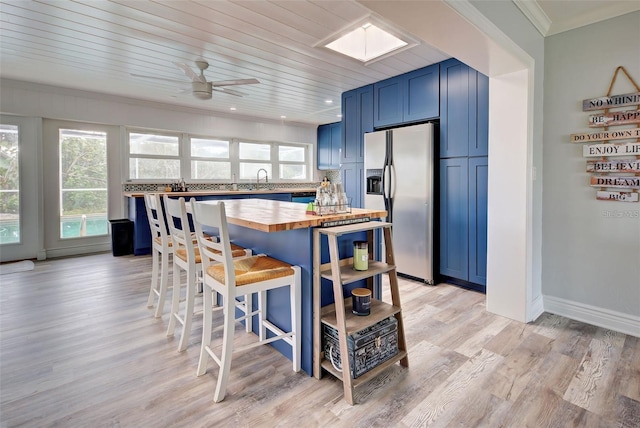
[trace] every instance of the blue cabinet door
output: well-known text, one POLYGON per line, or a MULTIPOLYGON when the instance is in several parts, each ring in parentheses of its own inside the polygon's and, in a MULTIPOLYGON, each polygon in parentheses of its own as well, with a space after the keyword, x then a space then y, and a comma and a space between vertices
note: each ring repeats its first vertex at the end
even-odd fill
POLYGON ((343 164, 340 170, 341 181, 343 185, 344 190, 349 198, 351 198, 351 208, 361 208, 363 201, 363 171, 364 163, 349 163, 347 164, 343 164))
POLYGON ((403 80, 403 92, 404 96, 403 107, 403 123, 416 122, 439 117, 439 88, 440 84, 439 77, 439 64, 435 64, 430 66, 405 74, 403 80))
POLYGON ((403 76, 401 75, 375 83, 373 86, 374 92, 374 126, 376 128, 399 124, 403 123, 403 76))
POLYGON ((488 127, 489 117, 488 113, 489 109, 489 78, 481 73, 476 71, 477 91, 476 124, 477 132, 475 144, 472 140, 469 150, 469 156, 488 156, 488 127))
POLYGON ((468 281, 468 260, 469 248, 468 229, 469 216, 468 163, 467 158, 440 159, 440 269, 440 274, 468 281))
POLYGON ((340 163, 352 163, 364 161, 364 133, 373 131, 373 84, 342 93, 342 143, 340 163))
POLYGON ((477 84, 476 77, 477 72, 454 58, 440 63, 440 158, 448 157, 469 156, 469 147, 476 144, 476 88, 477 84))
POLYGON ((317 166, 319 170, 338 169, 340 162, 340 153, 342 142, 342 127, 341 122, 334 123, 318 126, 317 133, 317 166))
POLYGON ((129 213, 128 218, 133 221, 134 229, 133 243, 134 255, 143 255, 151 253, 151 232, 148 220, 144 199, 143 197, 129 197, 129 205, 128 209, 129 213))
POLYGON ((469 179, 469 276, 468 281, 474 283, 486 286, 487 250, 487 215, 488 161, 488 157, 477 157, 468 159, 469 179))

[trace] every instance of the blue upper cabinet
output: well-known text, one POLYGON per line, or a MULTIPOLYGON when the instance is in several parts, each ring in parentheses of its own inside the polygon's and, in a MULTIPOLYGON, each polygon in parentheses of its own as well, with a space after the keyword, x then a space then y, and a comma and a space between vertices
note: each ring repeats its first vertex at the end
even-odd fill
POLYGON ((409 73, 404 75, 403 88, 404 101, 403 106, 403 122, 414 122, 439 117, 439 64, 435 64, 409 73))
POLYGON ((395 125, 417 122, 439 117, 439 63, 398 76, 374 84, 374 127, 379 128, 395 125))
POLYGON ((451 59, 441 63, 440 68, 440 158, 467 156, 486 156, 488 152, 488 89, 489 81, 487 77, 455 59, 451 59))
POLYGON ((399 76, 381 81, 374 84, 374 127, 381 127, 403 123, 403 76, 399 76))
POLYGON ((480 72, 476 72, 477 78, 477 98, 476 102, 477 106, 476 110, 477 118, 476 128, 477 130, 475 145, 470 146, 469 156, 488 156, 488 137, 489 107, 489 78, 480 72))
POLYGON ((340 166, 340 152, 342 145, 342 123, 340 122, 317 126, 317 166, 319 170, 338 169, 340 166))
POLYGON ((342 94, 342 142, 340 163, 355 163, 364 161, 364 133, 373 131, 373 85, 369 85, 346 92, 342 94))

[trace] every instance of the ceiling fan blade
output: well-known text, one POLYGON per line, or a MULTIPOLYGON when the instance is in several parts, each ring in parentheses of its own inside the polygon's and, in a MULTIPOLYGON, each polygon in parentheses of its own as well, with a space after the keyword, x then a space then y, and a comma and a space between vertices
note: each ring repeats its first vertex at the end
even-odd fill
POLYGON ((188 84, 190 83, 184 81, 172 79, 168 79, 164 78, 151 76, 131 73, 130 75, 133 77, 137 77, 147 79, 157 80, 169 82, 174 83, 184 84, 188 84))
POLYGON ((226 93, 230 95, 238 96, 239 97, 244 97, 242 96, 246 95, 238 91, 232 90, 230 89, 213 87, 212 90, 214 91, 226 93))
POLYGON ((196 81, 204 83, 206 83, 206 79, 201 75, 199 75, 192 70, 189 66, 183 63, 172 62, 175 65, 183 71, 187 77, 189 77, 192 81, 196 81))
POLYGON ((220 81, 211 82, 211 83, 213 87, 230 86, 237 85, 256 84, 260 83, 258 79, 253 78, 251 79, 236 79, 232 80, 220 81))

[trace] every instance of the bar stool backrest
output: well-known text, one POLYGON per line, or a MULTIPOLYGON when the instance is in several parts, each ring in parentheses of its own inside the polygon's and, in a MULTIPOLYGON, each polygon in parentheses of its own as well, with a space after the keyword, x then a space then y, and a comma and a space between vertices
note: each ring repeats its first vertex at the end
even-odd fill
POLYGON ((152 236, 152 239, 160 238, 161 243, 169 243, 169 233, 165 219, 164 211, 161 202, 160 195, 156 193, 148 193, 144 195, 145 205, 146 209, 152 236))
POLYGON ((235 274, 231 245, 224 202, 220 201, 208 201, 205 203, 198 203, 192 198, 190 202, 193 215, 193 220, 202 262, 203 271, 217 262, 223 264, 225 268, 225 283, 227 287, 235 287, 235 274), (204 232, 211 229, 218 229, 219 237, 218 242, 206 239, 204 232))
MULTIPOLYGON (((184 198, 173 199, 165 195, 164 198, 164 203, 167 220, 171 237, 174 247, 174 253, 176 253, 181 249, 185 249, 188 261, 195 263, 195 248, 189 224, 189 219, 184 198)), ((174 258, 174 263, 177 261, 174 258)))

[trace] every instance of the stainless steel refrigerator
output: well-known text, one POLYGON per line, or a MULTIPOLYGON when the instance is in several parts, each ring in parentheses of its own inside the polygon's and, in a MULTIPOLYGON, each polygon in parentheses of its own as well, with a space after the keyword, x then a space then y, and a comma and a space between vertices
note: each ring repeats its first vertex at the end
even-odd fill
POLYGON ((365 134, 365 160, 364 207, 372 209, 385 209, 388 213, 387 221, 393 224, 392 230, 395 261, 398 273, 433 285, 433 200, 434 194, 433 167, 435 126, 432 122, 365 134))

